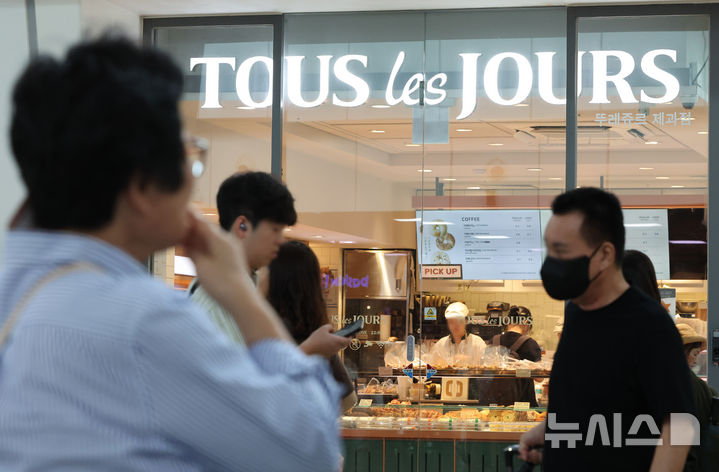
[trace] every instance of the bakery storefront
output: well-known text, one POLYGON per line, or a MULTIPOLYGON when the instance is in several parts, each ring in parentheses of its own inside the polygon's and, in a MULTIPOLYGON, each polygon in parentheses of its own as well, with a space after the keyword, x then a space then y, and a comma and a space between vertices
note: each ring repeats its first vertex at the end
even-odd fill
MULTIPOLYGON (((719 128, 710 119, 710 75, 717 38, 709 28, 714 6, 561 8, 356 13, 145 19, 145 41, 171 53, 187 75, 181 110, 189 132, 209 140, 209 163, 192 199, 216 221, 215 195, 222 180, 240 170, 263 170, 282 178, 295 197, 300 221, 285 236, 308 243, 321 262, 325 298, 331 319, 339 327, 361 318, 366 322, 342 356, 355 384, 359 403, 339 419, 346 444, 346 471, 458 470, 487 471, 505 468, 501 450, 545 417, 552 357, 561 333, 564 304, 547 296, 538 277, 544 251, 542 235, 552 199, 567 188, 592 185, 617 193, 624 208, 628 247, 651 257, 667 311, 705 336, 719 328, 719 316, 708 316, 709 295, 719 261, 708 258, 708 242, 719 239, 719 222, 708 219, 708 209, 718 203, 719 167, 708 162, 719 128), (495 345, 501 334, 513 336, 511 346, 495 345)), ((194 273, 180 250, 156 255, 154 272, 182 291, 194 273)), ((699 373, 717 388, 719 368, 714 365, 710 352, 700 354, 699 373)), ((612 366, 586 366, 599 372, 612 366)))

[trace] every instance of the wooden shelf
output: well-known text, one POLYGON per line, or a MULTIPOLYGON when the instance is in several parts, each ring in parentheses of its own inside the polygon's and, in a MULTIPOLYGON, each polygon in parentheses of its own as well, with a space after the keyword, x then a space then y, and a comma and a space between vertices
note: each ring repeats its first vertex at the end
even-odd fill
POLYGON ((341 437, 349 439, 418 439, 447 440, 470 441, 505 442, 518 442, 523 432, 497 432, 489 431, 485 432, 475 431, 428 430, 394 430, 364 429, 341 429, 341 437))

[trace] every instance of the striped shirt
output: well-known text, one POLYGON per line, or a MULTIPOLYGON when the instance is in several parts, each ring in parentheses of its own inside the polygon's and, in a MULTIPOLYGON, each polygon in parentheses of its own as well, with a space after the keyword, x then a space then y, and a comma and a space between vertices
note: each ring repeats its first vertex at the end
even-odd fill
POLYGON ((6 238, 5 264, 0 273, 0 324, 33 285, 51 270, 75 262, 87 262, 103 270, 71 272, 41 288, 27 306, 7 343, 0 351, 0 468, 3 472, 26 471, 232 471, 329 471, 338 469, 339 445, 336 417, 339 405, 339 389, 322 358, 304 356, 294 345, 271 339, 246 347, 230 342, 187 297, 152 279, 138 262, 117 248, 97 239, 61 232, 11 231, 6 238))

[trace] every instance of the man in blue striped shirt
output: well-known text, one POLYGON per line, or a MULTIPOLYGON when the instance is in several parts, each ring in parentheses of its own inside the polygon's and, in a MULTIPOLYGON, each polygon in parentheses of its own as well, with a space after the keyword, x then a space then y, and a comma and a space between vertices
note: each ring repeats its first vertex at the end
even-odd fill
POLYGON ((252 284, 241 247, 188 211, 193 171, 202 166, 182 143, 177 105, 182 89, 182 74, 163 53, 139 49, 120 39, 106 38, 72 48, 64 62, 41 58, 28 65, 14 92, 11 136, 14 154, 28 191, 27 204, 19 219, 29 221, 29 228, 16 228, 8 233, 0 282, 0 471, 96 471, 100 470, 195 471, 205 470, 270 471, 331 471, 339 468, 339 441, 336 421, 340 393, 323 358, 305 356, 295 347, 283 326, 252 284), (196 265, 203 287, 231 313, 246 340, 246 347, 233 344, 190 300, 149 277, 141 263, 156 250, 183 242, 196 265))

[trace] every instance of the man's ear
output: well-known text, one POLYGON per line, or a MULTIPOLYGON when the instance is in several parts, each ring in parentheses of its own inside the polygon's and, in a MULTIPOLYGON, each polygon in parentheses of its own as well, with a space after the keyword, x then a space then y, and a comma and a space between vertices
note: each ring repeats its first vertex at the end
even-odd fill
POLYGON ((149 215, 154 206, 153 203, 153 197, 157 190, 154 186, 138 176, 132 177, 126 190, 124 193, 129 207, 142 215, 149 215))
POLYGON ((602 264, 604 267, 608 267, 616 263, 616 250, 614 246, 611 242, 604 242, 600 251, 602 259, 602 264))
POLYGON ((252 231, 252 225, 245 215, 239 215, 235 220, 231 228, 231 233, 240 239, 244 239, 248 233, 252 231))

